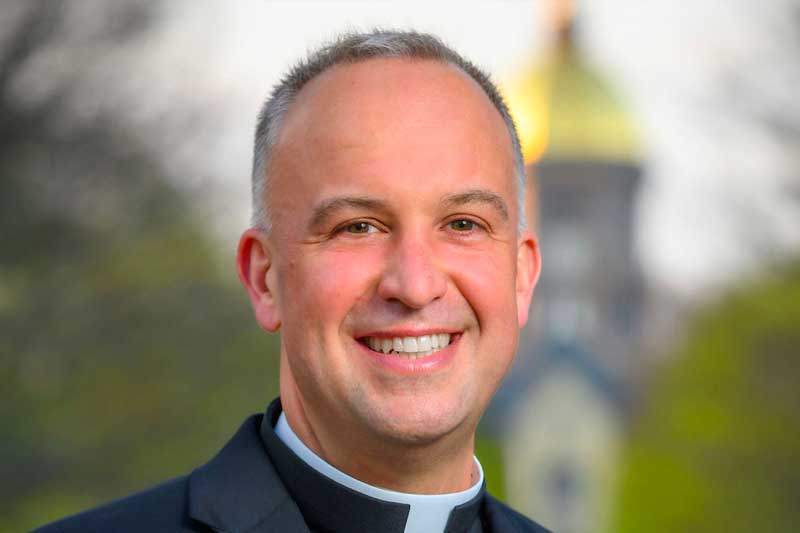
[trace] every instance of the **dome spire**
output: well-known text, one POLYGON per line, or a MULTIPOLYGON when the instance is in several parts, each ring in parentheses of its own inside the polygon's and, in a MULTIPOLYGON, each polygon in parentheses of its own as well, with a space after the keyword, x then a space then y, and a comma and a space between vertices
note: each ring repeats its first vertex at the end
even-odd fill
POLYGON ((555 41, 558 48, 563 49, 572 47, 573 32, 576 14, 575 0, 552 0, 549 2, 548 17, 548 24, 555 37, 555 41))

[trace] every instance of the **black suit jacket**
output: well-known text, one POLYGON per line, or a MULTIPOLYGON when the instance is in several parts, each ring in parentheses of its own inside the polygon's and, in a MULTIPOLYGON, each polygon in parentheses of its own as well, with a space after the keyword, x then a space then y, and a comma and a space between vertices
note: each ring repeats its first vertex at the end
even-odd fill
MULTIPOLYGON (((94 533, 191 532, 284 533, 309 532, 308 528, 298 507, 278 475, 259 435, 263 415, 253 415, 246 420, 235 435, 211 461, 195 470, 190 475, 177 478, 137 494, 53 523, 36 530, 40 533, 94 533)), ((545 529, 486 494, 481 511, 484 533, 546 533, 545 529)))

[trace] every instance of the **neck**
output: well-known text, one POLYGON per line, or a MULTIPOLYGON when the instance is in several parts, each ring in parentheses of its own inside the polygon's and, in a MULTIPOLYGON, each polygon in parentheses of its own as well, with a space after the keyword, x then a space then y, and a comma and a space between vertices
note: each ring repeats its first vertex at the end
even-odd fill
POLYGON ((444 494, 465 491, 478 481, 479 474, 473 458, 474 446, 474 431, 465 435, 447 435, 435 441, 422 444, 401 442, 368 434, 359 428, 338 419, 334 413, 313 413, 304 408, 304 403, 295 387, 285 387, 282 379, 281 386, 281 400, 283 411, 290 426, 302 443, 318 456, 337 469, 367 484, 399 492, 417 494, 444 494), (337 431, 329 431, 332 426, 337 431))

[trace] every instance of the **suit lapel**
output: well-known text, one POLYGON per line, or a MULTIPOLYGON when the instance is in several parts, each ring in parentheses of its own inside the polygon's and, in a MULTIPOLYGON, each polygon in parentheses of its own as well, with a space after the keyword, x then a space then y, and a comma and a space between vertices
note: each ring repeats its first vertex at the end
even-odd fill
POLYGON ((484 533, 551 533, 550 531, 513 510, 490 495, 486 495, 482 515, 484 533))
POLYGON ((493 497, 487 494, 484 503, 483 513, 484 533, 518 533, 520 530, 516 527, 503 510, 501 504, 493 497))
POLYGON ((189 513, 192 518, 207 525, 217 531, 244 533, 254 533, 279 531, 290 533, 309 531, 300 512, 277 475, 261 443, 259 432, 262 416, 254 415, 247 419, 234 436, 214 458, 191 474, 188 487, 189 513))

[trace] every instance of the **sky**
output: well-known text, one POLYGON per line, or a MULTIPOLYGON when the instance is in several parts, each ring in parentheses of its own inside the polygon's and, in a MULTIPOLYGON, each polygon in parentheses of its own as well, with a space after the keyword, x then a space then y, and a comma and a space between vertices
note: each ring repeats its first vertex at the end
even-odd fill
MULTIPOLYGON (((716 291, 757 270, 770 257, 800 251, 798 148, 800 106, 790 91, 800 83, 800 67, 778 34, 792 31, 784 12, 791 0, 756 3, 743 0, 698 0, 689 4, 663 0, 600 0, 578 2, 581 49, 620 94, 639 128, 645 172, 637 207, 636 244, 649 284, 689 299, 716 291), (796 134, 775 137, 763 124, 766 116, 785 121, 796 134)), ((252 133, 258 108, 272 86, 296 59, 342 30, 378 27, 407 27, 433 32, 491 73, 501 84, 537 59, 549 37, 543 22, 547 2, 518 0, 404 1, 240 1, 208 0, 201 5, 185 0, 165 3, 156 24, 128 65, 131 78, 126 90, 137 104, 131 113, 132 123, 142 131, 147 143, 170 143, 174 153, 170 159, 175 174, 193 185, 209 208, 213 226, 232 255, 238 233, 248 224, 252 133), (173 120, 184 114, 200 114, 200 120, 173 120)))

